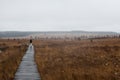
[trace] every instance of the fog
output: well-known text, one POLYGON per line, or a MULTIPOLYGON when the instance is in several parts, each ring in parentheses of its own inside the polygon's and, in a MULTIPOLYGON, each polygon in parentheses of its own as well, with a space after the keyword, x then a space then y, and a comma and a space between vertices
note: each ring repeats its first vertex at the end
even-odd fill
POLYGON ((77 30, 94 31, 111 31, 120 32, 120 0, 0 0, 0 31, 73 31, 77 30))

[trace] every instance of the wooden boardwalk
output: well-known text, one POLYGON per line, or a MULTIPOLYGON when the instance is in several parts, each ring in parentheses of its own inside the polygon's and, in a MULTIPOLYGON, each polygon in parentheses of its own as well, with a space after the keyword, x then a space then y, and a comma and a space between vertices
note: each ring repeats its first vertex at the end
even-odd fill
POLYGON ((15 76, 14 80, 40 80, 40 76, 38 72, 36 64, 34 60, 34 48, 32 44, 30 44, 26 53, 23 58, 19 67, 15 75, 15 76))

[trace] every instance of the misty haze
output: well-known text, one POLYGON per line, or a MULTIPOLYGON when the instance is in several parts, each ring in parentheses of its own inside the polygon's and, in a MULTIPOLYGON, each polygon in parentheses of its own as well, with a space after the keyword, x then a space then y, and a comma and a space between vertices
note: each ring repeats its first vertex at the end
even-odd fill
POLYGON ((120 80, 120 0, 0 0, 0 80, 120 80))

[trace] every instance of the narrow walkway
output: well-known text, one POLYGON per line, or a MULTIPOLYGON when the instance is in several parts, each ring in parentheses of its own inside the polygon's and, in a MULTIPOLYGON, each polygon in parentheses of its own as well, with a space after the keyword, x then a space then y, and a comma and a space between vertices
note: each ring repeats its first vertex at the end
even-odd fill
POLYGON ((15 75, 15 76, 14 80, 40 80, 40 78, 37 68, 36 63, 34 61, 34 48, 32 44, 30 44, 26 53, 23 58, 21 63, 15 75))

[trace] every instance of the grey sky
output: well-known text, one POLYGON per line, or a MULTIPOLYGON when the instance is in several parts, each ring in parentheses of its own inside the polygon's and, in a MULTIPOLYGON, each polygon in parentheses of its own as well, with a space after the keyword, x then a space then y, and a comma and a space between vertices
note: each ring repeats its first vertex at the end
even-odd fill
POLYGON ((16 31, 14 30, 21 31, 63 31, 79 30, 94 31, 115 31, 120 32, 120 0, 0 0, 0 31, 16 31))

